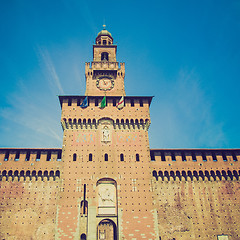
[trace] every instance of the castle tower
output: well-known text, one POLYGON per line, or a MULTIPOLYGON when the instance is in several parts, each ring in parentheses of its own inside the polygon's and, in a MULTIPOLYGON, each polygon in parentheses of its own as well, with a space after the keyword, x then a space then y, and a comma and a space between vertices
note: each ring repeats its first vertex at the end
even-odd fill
POLYGON ((63 148, 0 148, 0 190, 1 194, 0 223, 0 239, 35 239, 64 240, 68 239, 83 240, 137 240, 141 239, 156 240, 198 240, 239 240, 240 232, 239 226, 240 212, 240 149, 149 149, 148 130, 150 123, 149 108, 153 97, 139 96, 126 96, 124 88, 125 65, 117 62, 116 53, 117 46, 113 44, 113 36, 104 28, 97 36, 96 43, 93 47, 93 61, 86 64, 86 94, 82 96, 59 96, 62 111, 61 122, 63 130, 63 148))
POLYGON ((61 172, 62 180, 62 191, 60 195, 58 219, 58 227, 61 231, 60 236, 69 236, 73 231, 84 239, 133 239, 156 239, 155 230, 157 222, 154 222, 155 214, 152 208, 151 172, 149 164, 150 154, 148 135, 148 129, 150 122, 149 106, 153 97, 133 97, 125 96, 124 83, 125 70, 124 63, 118 63, 116 59, 116 52, 117 46, 113 44, 112 36, 105 28, 97 35, 96 43, 93 47, 93 62, 85 65, 87 107, 82 108, 82 103, 86 96, 59 96, 62 109, 62 115, 61 120, 64 132, 62 154, 63 167, 61 172), (120 108, 116 107, 121 98, 125 104, 120 108), (106 98, 106 103, 99 109, 99 103, 106 98), (147 225, 150 231, 145 231, 147 225))
POLYGON ((124 83, 125 71, 125 64, 120 62, 120 66, 116 59, 117 46, 113 44, 113 39, 111 35, 107 30, 103 29, 102 31, 98 33, 95 43, 93 46, 93 60, 92 64, 86 63, 85 67, 86 87, 86 91, 85 95, 90 96, 101 96, 105 94, 108 96, 121 96, 125 95, 124 83))

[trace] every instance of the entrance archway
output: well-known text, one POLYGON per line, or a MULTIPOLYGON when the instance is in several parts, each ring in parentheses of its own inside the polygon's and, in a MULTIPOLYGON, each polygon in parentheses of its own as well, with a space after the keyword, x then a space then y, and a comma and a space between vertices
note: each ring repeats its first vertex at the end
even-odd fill
POLYGON ((117 231, 115 223, 112 220, 108 219, 103 219, 98 225, 97 232, 98 236, 97 239, 100 240, 117 240, 117 231))

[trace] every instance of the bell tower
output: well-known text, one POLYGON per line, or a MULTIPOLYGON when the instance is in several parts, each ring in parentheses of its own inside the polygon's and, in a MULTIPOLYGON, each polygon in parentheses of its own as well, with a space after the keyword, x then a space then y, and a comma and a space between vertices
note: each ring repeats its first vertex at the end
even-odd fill
POLYGON ((104 25, 104 29, 98 33, 95 43, 93 46, 93 60, 91 64, 88 61, 85 65, 86 90, 85 95, 88 96, 101 96, 105 95, 110 96, 125 96, 124 82, 125 72, 125 63, 118 63, 116 59, 117 45, 114 45, 112 35, 106 30, 104 25))
POLYGON ((82 96, 59 96, 62 112, 61 121, 63 129, 62 166, 61 176, 62 184, 58 207, 58 216, 57 220, 60 239, 65 239, 66 236, 76 239, 100 239, 116 240, 145 239, 155 239, 156 218, 152 203, 152 196, 149 140, 148 135, 148 130, 150 123, 150 117, 149 108, 152 100, 152 96, 126 96, 124 86, 125 64, 117 62, 116 58, 117 46, 113 44, 112 35, 104 28, 97 36, 93 49, 93 61, 86 64, 85 74, 86 80, 86 94, 82 96), (150 231, 145 231, 147 225, 150 231))

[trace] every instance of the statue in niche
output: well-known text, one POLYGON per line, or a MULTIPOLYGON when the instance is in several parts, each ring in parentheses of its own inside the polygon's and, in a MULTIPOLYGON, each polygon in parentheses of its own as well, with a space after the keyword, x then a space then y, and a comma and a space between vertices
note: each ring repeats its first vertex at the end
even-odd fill
POLYGON ((106 142, 104 143, 110 142, 110 131, 109 127, 105 125, 102 129, 102 142, 106 142))

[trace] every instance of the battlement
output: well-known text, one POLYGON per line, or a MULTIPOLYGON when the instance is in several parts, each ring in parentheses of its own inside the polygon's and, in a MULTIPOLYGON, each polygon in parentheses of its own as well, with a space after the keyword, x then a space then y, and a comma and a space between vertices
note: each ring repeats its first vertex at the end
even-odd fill
MULTIPOLYGON (((78 119, 74 118, 74 119, 69 118, 69 119, 64 118, 61 122, 61 123, 63 130, 70 129, 97 129, 99 124, 97 120, 95 118, 93 119, 78 119)), ((117 130, 124 129, 128 130, 133 129, 140 130, 140 129, 144 130, 148 130, 148 129, 150 125, 150 119, 144 119, 146 120, 140 119, 141 120, 135 119, 136 120, 130 119, 117 119, 114 121, 112 121, 114 129, 119 129, 117 130)))
POLYGON ((187 181, 200 180, 216 181, 217 180, 239 180, 240 170, 240 149, 151 149, 150 152, 151 160, 152 176, 158 181, 183 180, 187 181))
MULTIPOLYGON (((124 99, 125 107, 138 108, 147 107, 145 106, 150 107, 152 100, 153 96, 125 96, 124 99)), ((62 110, 63 108, 64 107, 75 107, 80 106, 86 96, 78 96, 71 95, 67 96, 59 96, 59 99, 62 110)), ((88 96, 88 106, 91 107, 98 107, 100 102, 102 101, 103 96, 88 96)), ((120 100, 122 96, 106 96, 106 107, 109 106, 116 106, 116 103, 120 100)), ((86 109, 81 109, 84 110, 86 109)))
POLYGON ((61 156, 62 150, 59 148, 0 148, 0 161, 1 165, 4 163, 8 164, 9 163, 16 162, 21 164, 23 162, 31 162, 35 161, 39 162, 46 161, 48 162, 61 161, 61 156))
POLYGON ((239 164, 240 158, 240 149, 151 149, 150 153, 151 157, 151 161, 164 162, 175 162, 179 163, 180 161, 183 165, 183 162, 197 162, 199 165, 207 162, 211 163, 212 162, 220 162, 224 163, 228 162, 229 163, 233 162, 239 164))
POLYGON ((43 180, 41 181, 48 180, 55 180, 56 178, 60 178, 60 170, 62 158, 62 149, 54 148, 49 149, 45 148, 41 149, 39 148, 35 149, 21 148, 0 148, 0 164, 1 168, 0 173, 0 181, 12 181, 16 180, 18 181, 43 180))
MULTIPOLYGON (((111 70, 118 70, 125 69, 125 63, 114 62, 110 62, 106 61, 107 62, 101 61, 95 61, 93 62, 86 62, 85 65, 86 70, 106 70, 104 69, 111 70)), ((85 72, 88 74, 88 71, 85 72)))

